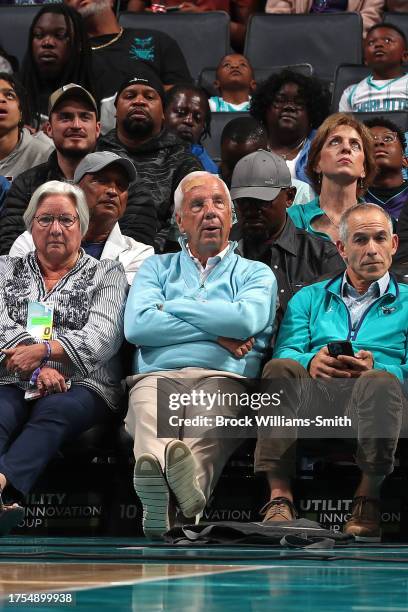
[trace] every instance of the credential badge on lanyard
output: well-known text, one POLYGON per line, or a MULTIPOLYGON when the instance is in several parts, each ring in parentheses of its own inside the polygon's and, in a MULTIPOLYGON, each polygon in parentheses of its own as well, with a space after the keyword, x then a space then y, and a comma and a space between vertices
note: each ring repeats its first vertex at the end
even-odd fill
POLYGON ((53 314, 54 306, 46 302, 29 302, 28 306, 27 325, 27 332, 34 337, 43 340, 50 340, 52 336, 53 314))

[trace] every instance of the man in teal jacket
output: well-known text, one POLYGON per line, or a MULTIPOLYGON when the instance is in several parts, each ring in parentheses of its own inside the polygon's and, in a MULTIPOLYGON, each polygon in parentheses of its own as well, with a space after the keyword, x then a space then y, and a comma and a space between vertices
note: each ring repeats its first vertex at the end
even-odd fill
POLYGON ((266 520, 289 520, 295 517, 290 479, 294 469, 296 425, 306 426, 324 415, 337 416, 338 431, 334 434, 357 439, 356 462, 362 473, 361 480, 354 497, 351 516, 344 528, 345 532, 367 541, 379 541, 381 536, 379 505, 380 487, 386 476, 392 472, 396 447, 406 409, 401 385, 408 376, 407 351, 408 329, 408 286, 398 284, 388 271, 398 243, 397 236, 392 234, 392 220, 383 209, 373 204, 359 204, 348 210, 341 219, 337 247, 347 266, 347 271, 329 281, 320 282, 303 288, 290 301, 280 329, 273 358, 265 367, 263 376, 284 389, 279 424, 281 437, 272 437, 264 430, 259 432, 256 453, 256 471, 266 472, 272 496, 264 509, 266 520), (339 356, 333 357, 333 348, 327 345, 334 341, 347 341, 355 356, 347 355, 347 346, 342 346, 339 356), (306 421, 294 423, 293 418, 306 416, 306 421))
MULTIPOLYGON (((126 425, 134 440, 134 451, 136 460, 134 486, 144 508, 143 529, 148 537, 160 537, 172 524, 169 507, 170 493, 185 516, 194 517, 202 512, 227 459, 241 441, 243 430, 235 429, 236 433, 216 430, 206 436, 214 425, 214 412, 204 400, 194 404, 193 393, 224 393, 239 394, 245 391, 245 378, 258 376, 269 344, 276 307, 277 282, 271 270, 263 263, 247 260, 234 253, 236 244, 229 242, 232 214, 231 198, 222 180, 207 172, 191 172, 180 182, 175 194, 175 217, 182 235, 181 252, 149 257, 142 265, 129 295, 125 317, 125 333, 128 341, 138 346, 133 369, 135 375, 127 378, 131 389, 126 425), (173 428, 170 433, 160 429, 165 422, 173 428)), ((237 419, 245 413, 245 407, 227 402, 221 406, 223 416, 237 419)))

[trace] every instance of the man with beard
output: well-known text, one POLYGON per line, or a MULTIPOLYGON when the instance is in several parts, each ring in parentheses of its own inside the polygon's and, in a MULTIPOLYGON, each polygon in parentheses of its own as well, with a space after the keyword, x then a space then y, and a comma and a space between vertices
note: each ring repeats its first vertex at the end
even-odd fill
POLYGON ((234 202, 242 237, 240 248, 245 258, 260 261, 270 266, 276 277, 278 284, 279 311, 277 320, 280 321, 292 296, 301 288, 318 280, 320 276, 344 269, 344 264, 334 245, 330 242, 314 236, 295 226, 287 214, 287 208, 292 205, 296 189, 292 187, 290 172, 283 158, 271 152, 259 150, 242 158, 235 167, 231 182, 231 196, 234 202))
POLYGON ((163 110, 163 102, 164 92, 162 84, 154 72, 147 67, 139 70, 135 77, 123 83, 119 89, 115 102, 117 117, 117 126, 98 141, 97 150, 110 150, 124 157, 128 157, 134 164, 143 187, 148 190, 152 206, 157 212, 158 219, 157 224, 158 233, 155 240, 156 251, 163 252, 167 240, 167 250, 171 250, 178 234, 175 227, 171 227, 172 208, 174 191, 184 176, 195 170, 203 170, 200 161, 190 153, 188 145, 179 140, 176 135, 163 128, 164 115, 163 110))
POLYGON ((108 98, 116 94, 119 87, 124 80, 129 79, 136 74, 144 62, 148 62, 160 77, 166 87, 170 87, 176 83, 191 81, 191 77, 184 57, 177 42, 165 33, 154 30, 126 28, 121 27, 112 8, 112 0, 64 0, 66 4, 79 12, 84 20, 89 37, 92 51, 95 81, 100 99, 108 98))
POLYGON ((45 163, 33 167, 20 174, 14 181, 6 199, 0 226, 0 255, 7 254, 14 241, 25 229, 23 214, 33 193, 38 186, 50 180, 73 180, 75 170, 83 157, 94 150, 100 130, 97 105, 93 97, 87 90, 76 84, 69 84, 57 90, 49 97, 49 121, 46 125, 47 135, 54 141, 55 149, 45 163))

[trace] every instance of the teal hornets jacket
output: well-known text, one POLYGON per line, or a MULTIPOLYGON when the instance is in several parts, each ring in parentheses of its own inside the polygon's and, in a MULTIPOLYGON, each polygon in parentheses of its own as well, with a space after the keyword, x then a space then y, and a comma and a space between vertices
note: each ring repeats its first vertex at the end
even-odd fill
POLYGON ((235 243, 231 243, 228 252, 205 279, 200 278, 200 274, 182 242, 182 252, 151 256, 141 266, 130 291, 125 312, 125 335, 128 341, 138 346, 133 372, 139 373, 195 367, 225 371, 248 377, 255 377, 259 375, 262 360, 269 345, 276 306, 277 284, 275 276, 265 264, 248 260, 234 253, 235 243), (237 358, 216 342, 218 336, 244 340, 254 335, 255 343, 251 351, 243 358, 237 358))
POLYGON ((374 369, 387 371, 395 375, 401 382, 408 377, 407 349, 408 329, 408 285, 400 284, 391 276, 389 287, 383 296, 378 298, 364 313, 356 329, 352 330, 348 310, 340 295, 343 272, 330 281, 319 282, 301 289, 290 301, 279 331, 273 357, 294 359, 306 368, 316 353, 330 341, 343 340, 350 340, 355 352, 362 349, 372 351, 374 358, 374 369))

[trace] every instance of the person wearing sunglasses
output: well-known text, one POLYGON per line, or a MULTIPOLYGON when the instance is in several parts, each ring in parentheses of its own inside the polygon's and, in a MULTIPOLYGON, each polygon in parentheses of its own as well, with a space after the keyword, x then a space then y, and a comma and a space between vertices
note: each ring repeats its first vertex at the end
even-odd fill
POLYGON ((25 512, 17 503, 29 492, 40 474, 65 441, 99 423, 110 423, 120 406, 123 390, 118 352, 123 342, 123 317, 128 284, 121 263, 107 259, 99 261, 85 253, 80 243, 88 228, 89 211, 83 191, 77 185, 49 180, 35 191, 24 214, 24 221, 33 238, 35 250, 22 257, 0 257, 0 492, 0 535, 6 534, 22 520, 25 512))

